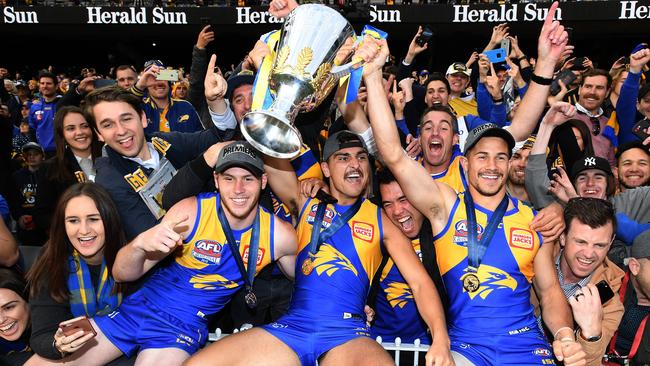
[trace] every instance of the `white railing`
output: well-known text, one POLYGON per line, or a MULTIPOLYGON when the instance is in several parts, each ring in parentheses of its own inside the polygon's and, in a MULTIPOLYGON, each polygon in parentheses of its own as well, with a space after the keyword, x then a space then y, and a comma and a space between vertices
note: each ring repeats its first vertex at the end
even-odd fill
MULTIPOLYGON (((377 337, 376 340, 385 350, 394 352, 394 358, 396 365, 400 365, 400 360, 403 352, 413 352, 413 366, 419 366, 419 355, 421 352, 426 354, 429 348, 429 345, 420 344, 420 340, 416 339, 413 344, 407 343, 402 343, 400 337, 396 337, 394 342, 382 342, 382 337, 377 337)), ((208 342, 215 342, 229 335, 223 333, 218 327, 214 333, 209 333, 208 342)), ((237 333, 252 328, 249 324, 245 324, 239 329, 235 329, 233 333, 237 333)))

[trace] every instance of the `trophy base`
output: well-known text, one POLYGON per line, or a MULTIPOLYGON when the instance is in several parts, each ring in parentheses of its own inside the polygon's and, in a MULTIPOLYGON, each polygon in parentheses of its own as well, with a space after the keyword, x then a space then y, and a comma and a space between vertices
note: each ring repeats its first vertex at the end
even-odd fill
POLYGON ((268 111, 254 111, 246 114, 242 120, 240 125, 241 131, 246 140, 255 148, 264 154, 273 157, 284 159, 288 159, 296 157, 299 153, 302 144, 300 135, 298 131, 287 119, 276 115, 268 111))

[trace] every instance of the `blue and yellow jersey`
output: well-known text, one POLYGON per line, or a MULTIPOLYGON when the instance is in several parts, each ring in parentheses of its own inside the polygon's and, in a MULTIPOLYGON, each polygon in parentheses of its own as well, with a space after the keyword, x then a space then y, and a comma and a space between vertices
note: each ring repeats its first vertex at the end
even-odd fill
MULTIPOLYGON (((477 291, 470 293, 464 290, 462 282, 468 263, 466 210, 463 198, 464 193, 460 193, 450 213, 450 217, 444 230, 434 238, 438 264, 450 301, 448 312, 449 329, 464 332, 480 332, 498 335, 518 334, 536 328, 536 321, 530 301, 530 284, 534 276, 533 263, 536 254, 541 246, 541 235, 528 227, 536 212, 514 198, 510 198, 514 207, 506 212, 493 237, 479 267, 477 275, 482 284, 477 291)), ((477 229, 480 238, 492 213, 476 204, 477 229)))
MULTIPOLYGON (((318 204, 318 199, 309 199, 301 209, 297 230, 299 247, 296 262, 295 284, 293 298, 288 314, 308 317, 312 319, 334 320, 343 319, 344 313, 360 315, 365 319, 364 308, 372 279, 382 260, 381 243, 383 236, 380 208, 369 201, 364 200, 358 212, 330 238, 321 245, 317 253, 313 255, 309 253, 309 244, 318 204), (306 260, 310 265, 305 265, 306 260)), ((326 229, 337 215, 351 206, 329 205, 327 207, 323 220, 322 229, 326 229)))
MULTIPOLYGON (((371 335, 373 339, 380 335, 385 342, 394 342, 395 337, 399 336, 404 343, 413 343, 417 338, 424 344, 430 344, 430 338, 427 333, 428 327, 419 314, 410 288, 392 260, 388 259, 380 277, 378 292, 374 308, 376 314, 374 322, 371 328, 371 335)), ((419 238, 412 241, 413 249, 422 261, 419 238)))
MULTIPOLYGON (((323 179, 323 174, 319 163, 312 151, 307 145, 302 144, 299 155, 291 160, 291 164, 299 181, 311 178, 323 179)), ((287 222, 292 223, 290 210, 273 194, 271 196, 273 205, 274 213, 280 218, 287 222)))
MULTIPOLYGON (((445 171, 439 173, 431 174, 431 177, 435 180, 447 184, 458 193, 466 191, 467 183, 460 162, 460 157, 463 156, 458 146, 459 145, 454 145, 452 155, 450 159, 450 164, 445 171)), ((420 162, 424 167, 423 158, 420 158, 420 162)))
MULTIPOLYGON (((167 266, 159 269, 142 287, 146 296, 155 300, 158 305, 178 318, 196 322, 196 316, 203 317, 217 312, 230 301, 232 296, 243 284, 243 279, 228 244, 217 214, 217 208, 220 203, 220 195, 216 193, 203 193, 197 197, 198 205, 195 224, 190 234, 184 241, 182 249, 177 250, 174 261, 167 266)), ((259 248, 257 255, 256 274, 264 267, 274 260, 274 216, 259 206, 260 224, 259 248)), ((252 230, 252 226, 242 230, 233 230, 233 234, 239 245, 239 251, 245 266, 248 266, 249 246, 252 230)))

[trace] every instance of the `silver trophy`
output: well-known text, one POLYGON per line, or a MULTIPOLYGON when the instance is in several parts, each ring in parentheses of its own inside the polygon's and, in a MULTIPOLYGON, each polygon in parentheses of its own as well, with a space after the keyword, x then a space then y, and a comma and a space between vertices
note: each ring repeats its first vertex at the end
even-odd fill
POLYGON ((268 109, 251 111, 245 115, 241 123, 242 134, 255 148, 267 155, 279 158, 291 158, 298 155, 301 147, 301 137, 293 123, 298 113, 312 110, 319 105, 337 83, 339 78, 343 73, 334 71, 342 67, 333 64, 338 51, 348 38, 354 36, 354 30, 347 20, 335 10, 323 5, 307 4, 298 7, 289 14, 283 26, 269 81, 269 88, 274 100, 268 109))

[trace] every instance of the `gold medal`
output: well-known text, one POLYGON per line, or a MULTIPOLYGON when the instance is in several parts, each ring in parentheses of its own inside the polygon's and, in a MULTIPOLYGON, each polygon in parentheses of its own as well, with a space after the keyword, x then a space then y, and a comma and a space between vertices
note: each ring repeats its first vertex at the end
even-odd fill
POLYGON ((311 258, 306 258, 308 259, 305 259, 301 267, 302 273, 306 276, 308 276, 313 270, 313 263, 311 258))
POLYGON ((462 278, 463 283, 463 287, 467 292, 471 293, 475 292, 479 289, 481 284, 479 279, 476 275, 472 273, 467 273, 469 274, 465 274, 462 278))

